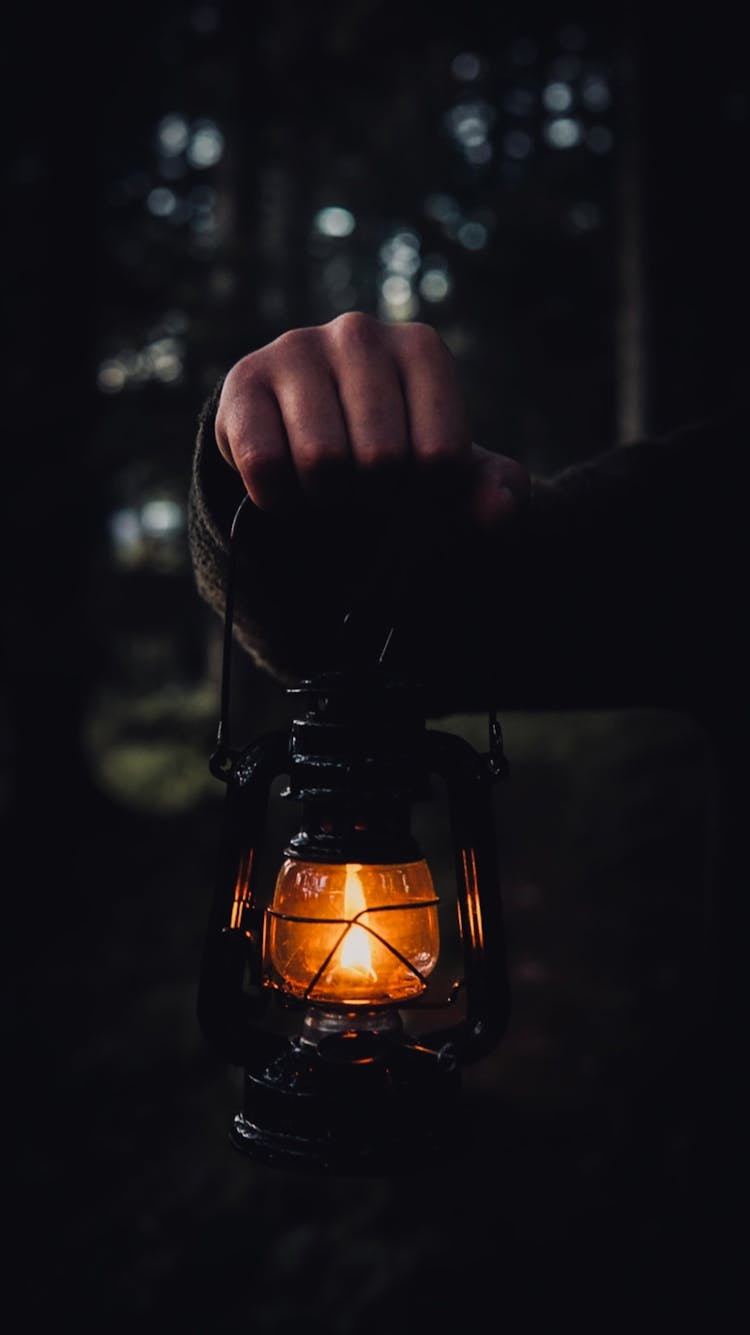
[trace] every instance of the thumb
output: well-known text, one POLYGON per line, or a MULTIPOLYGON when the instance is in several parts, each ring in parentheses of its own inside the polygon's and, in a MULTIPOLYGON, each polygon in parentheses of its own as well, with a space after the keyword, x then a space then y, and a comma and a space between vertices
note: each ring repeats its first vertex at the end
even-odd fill
POLYGON ((531 492, 531 478, 525 467, 515 460, 473 444, 470 465, 471 472, 470 503, 472 517, 481 528, 487 531, 498 530, 507 524, 528 505, 531 492))

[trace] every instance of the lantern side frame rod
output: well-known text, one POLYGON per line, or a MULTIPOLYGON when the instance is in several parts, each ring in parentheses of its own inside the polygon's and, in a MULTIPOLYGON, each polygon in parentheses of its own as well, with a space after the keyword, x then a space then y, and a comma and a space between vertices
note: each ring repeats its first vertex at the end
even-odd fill
POLYGON ((242 515, 252 503, 250 495, 246 494, 235 512, 230 531, 228 548, 226 592, 225 599, 219 721, 217 729, 216 750, 213 761, 220 769, 222 760, 231 753, 229 738, 229 722, 232 650, 234 627, 234 603, 237 557, 237 538, 242 515))
POLYGON ((451 822, 459 920, 466 965, 466 1016, 458 1026, 424 1035, 422 1041, 431 1046, 452 1045, 460 1064, 471 1064, 492 1052, 504 1034, 511 1014, 500 879, 496 859, 491 792, 499 773, 484 755, 479 754, 463 737, 429 729, 426 734, 428 769, 445 781, 451 822))
POLYGON ((198 1021, 207 1040, 233 1064, 242 1065, 246 1058, 251 1023, 265 1016, 271 998, 262 986, 262 931, 265 905, 258 905, 256 890, 259 883, 259 859, 265 836, 266 816, 271 786, 277 777, 288 772, 289 738, 283 730, 267 734, 244 752, 236 762, 229 760, 230 770, 220 772, 228 784, 224 805, 224 836, 203 952, 197 1004, 198 1021), (247 976, 257 995, 248 994, 244 984, 247 976))

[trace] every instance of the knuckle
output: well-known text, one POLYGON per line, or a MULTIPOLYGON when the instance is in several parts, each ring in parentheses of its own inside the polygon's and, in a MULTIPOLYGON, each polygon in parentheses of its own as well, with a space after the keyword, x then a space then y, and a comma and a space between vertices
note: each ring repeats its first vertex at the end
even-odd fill
POLYGON ((256 359, 257 355, 251 354, 234 365, 226 375, 219 398, 216 416, 216 431, 225 438, 242 434, 244 425, 268 396, 268 381, 261 361, 256 359))
POLYGON ((308 359, 316 354, 320 344, 320 333, 316 327, 304 327, 286 331, 264 350, 265 358, 272 368, 298 364, 308 359))
POLYGON ((336 317, 324 327, 328 335, 335 344, 357 345, 369 349, 380 344, 382 337, 382 329, 381 322, 371 315, 358 311, 347 311, 336 317))
POLYGON ((258 358, 260 354, 254 353, 246 356, 232 366, 226 375, 222 387, 219 403, 219 413, 227 411, 227 406, 240 395, 244 395, 255 387, 262 379, 261 363, 258 358))
POLYGON ((428 434, 417 442, 417 447, 420 453, 427 461, 436 463, 445 462, 451 463, 465 458, 468 454, 468 432, 463 433, 455 423, 448 427, 448 416, 444 403, 440 402, 435 405, 432 421, 432 426, 428 434))
POLYGON ((406 439, 403 406, 400 398, 386 395, 381 403, 372 399, 360 408, 353 434, 353 448, 359 462, 370 471, 393 467, 404 455, 406 448, 406 439))
POLYGON ((414 321, 400 326, 405 345, 411 353, 427 358, 436 360, 445 366, 452 362, 451 355, 441 336, 434 327, 423 322, 414 321))
POLYGON ((419 413, 413 423, 412 437, 415 454, 427 465, 454 464, 462 460, 468 460, 470 452, 470 434, 468 422, 450 391, 441 386, 423 395, 419 413))
POLYGON ((244 449, 239 459, 239 466, 244 480, 255 487, 264 488, 277 482, 281 471, 280 460, 276 454, 253 447, 244 449))
POLYGON ((371 474, 391 472, 401 465, 403 456, 401 451, 392 439, 378 441, 371 438, 362 442, 358 448, 357 457, 358 463, 361 468, 371 474))
POLYGON ((317 437, 308 437, 295 442, 294 455, 295 464, 298 470, 307 473, 322 472, 333 467, 343 459, 345 451, 328 440, 317 437))
POLYGON ((467 466, 469 461, 468 432, 465 436, 456 423, 450 424, 449 416, 438 411, 434 412, 430 420, 423 423, 413 437, 414 453, 420 468, 432 474, 452 472, 456 474, 467 466))
POLYGON ((283 491, 286 483, 285 471, 278 457, 257 451, 253 451, 243 455, 240 461, 240 472, 246 489, 256 504, 261 508, 272 508, 283 491))
POLYGON ((434 475, 446 473, 450 470, 455 470, 460 460, 460 452, 451 445, 447 446, 441 441, 432 439, 421 443, 416 453, 420 468, 434 475))

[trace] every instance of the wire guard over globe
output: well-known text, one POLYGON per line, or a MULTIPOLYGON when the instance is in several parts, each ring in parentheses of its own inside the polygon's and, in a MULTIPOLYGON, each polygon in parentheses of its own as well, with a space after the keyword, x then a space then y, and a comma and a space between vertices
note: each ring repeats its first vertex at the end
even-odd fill
POLYGON ((267 911, 265 950, 268 983, 310 1002, 372 1007, 391 1006, 421 994, 439 956, 438 904, 429 867, 424 859, 402 865, 324 864, 286 860, 280 870, 272 903, 267 911))

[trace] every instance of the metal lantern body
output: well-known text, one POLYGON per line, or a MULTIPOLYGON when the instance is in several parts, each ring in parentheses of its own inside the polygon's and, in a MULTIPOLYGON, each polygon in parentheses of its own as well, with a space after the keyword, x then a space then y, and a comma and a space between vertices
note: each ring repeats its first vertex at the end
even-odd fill
POLYGON ((300 704, 289 731, 273 732, 236 753, 220 746, 212 759, 213 772, 227 783, 224 837, 199 991, 199 1018, 206 1037, 228 1060, 244 1068, 244 1105, 230 1133, 237 1148, 266 1161, 331 1171, 389 1171, 415 1165, 454 1134, 462 1067, 490 1053, 508 1023, 508 989, 491 791, 503 767, 499 744, 482 756, 461 737, 427 728, 417 686, 379 666, 334 672, 302 683, 291 692, 300 704), (463 957, 463 975, 436 1001, 430 992, 440 952, 439 899, 426 861, 411 829, 413 805, 431 794, 435 777, 443 784, 450 818, 455 880, 456 923, 463 957), (272 786, 279 776, 289 779, 282 796, 299 805, 299 827, 284 847, 272 892, 258 870, 272 786), (425 1013, 460 1010, 458 1022, 423 1032, 425 1013), (419 1014, 421 1024, 415 1036, 408 1022, 419 1014))
POLYGON ((301 683, 289 692, 299 704, 289 730, 274 731, 238 751, 227 744, 236 537, 241 513, 253 508, 246 496, 235 515, 230 538, 224 633, 221 714, 211 771, 226 784, 223 839, 199 985, 198 1018, 207 1039, 227 1061, 244 1069, 244 1106, 234 1119, 231 1136, 236 1148, 266 1162, 337 1173, 410 1170, 455 1142, 461 1069, 492 1052, 508 1025, 509 999, 491 789, 505 768, 499 724, 491 718, 488 754, 480 754, 461 737, 427 728, 420 689, 412 680, 382 667, 394 628, 374 664, 369 653, 343 653, 344 668, 301 683), (411 826, 415 803, 432 796, 434 779, 443 784, 449 815, 455 887, 452 933, 460 942, 461 976, 435 994, 441 948, 439 894, 411 826), (272 788, 280 777, 288 782, 281 795, 298 807, 299 824, 279 856, 273 889, 261 868, 272 788), (433 1012, 460 1016, 451 1026, 424 1025, 433 1012))

